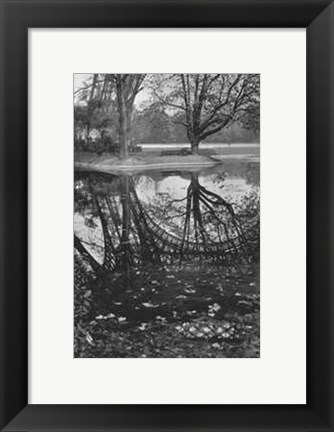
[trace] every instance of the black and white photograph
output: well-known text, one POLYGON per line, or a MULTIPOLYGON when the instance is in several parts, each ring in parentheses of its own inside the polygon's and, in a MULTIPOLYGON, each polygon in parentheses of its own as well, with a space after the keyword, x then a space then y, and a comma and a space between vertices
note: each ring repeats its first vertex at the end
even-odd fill
POLYGON ((77 73, 73 75, 74 138, 74 358, 260 358, 260 73, 179 73, 149 74, 77 73))

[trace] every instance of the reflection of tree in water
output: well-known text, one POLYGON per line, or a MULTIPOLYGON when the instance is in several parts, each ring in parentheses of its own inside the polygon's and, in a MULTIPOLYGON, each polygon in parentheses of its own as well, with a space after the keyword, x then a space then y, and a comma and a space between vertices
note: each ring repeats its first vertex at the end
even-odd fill
POLYGON ((245 244, 246 238, 244 232, 232 205, 222 197, 204 187, 199 183, 198 174, 192 172, 191 177, 191 181, 187 191, 186 202, 186 212, 182 237, 182 245, 180 251, 181 257, 184 250, 184 245, 188 244, 192 240, 194 250, 206 253, 217 252, 223 256, 228 252, 236 251, 245 244))
POLYGON ((102 176, 90 175, 83 176, 77 192, 76 203, 82 203, 86 213, 90 210, 90 224, 98 217, 103 233, 103 259, 100 263, 92 256, 78 236, 75 236, 75 248, 91 265, 96 272, 121 270, 127 275, 131 275, 131 269, 145 262, 182 261, 186 259, 200 259, 204 258, 221 261, 231 254, 238 255, 245 252, 248 246, 258 239, 258 217, 257 210, 251 214, 244 211, 248 206, 233 205, 221 196, 200 184, 198 174, 192 173, 185 197, 181 199, 174 199, 169 195, 164 198, 158 209, 154 204, 144 204, 138 197, 133 179, 127 176, 106 179, 102 176))
POLYGON ((99 241, 92 245, 75 235, 75 248, 89 263, 98 274, 104 271, 113 271, 120 266, 126 273, 133 263, 131 258, 132 250, 132 246, 130 237, 131 221, 129 187, 129 179, 126 177, 110 177, 107 182, 103 176, 89 174, 82 176, 76 189, 77 195, 74 202, 78 203, 76 210, 85 216, 85 225, 96 229, 99 225, 94 221, 98 220, 103 236, 99 241), (89 250, 94 246, 99 256, 103 254, 103 258, 97 261, 89 250), (88 243, 89 249, 83 244, 88 243))

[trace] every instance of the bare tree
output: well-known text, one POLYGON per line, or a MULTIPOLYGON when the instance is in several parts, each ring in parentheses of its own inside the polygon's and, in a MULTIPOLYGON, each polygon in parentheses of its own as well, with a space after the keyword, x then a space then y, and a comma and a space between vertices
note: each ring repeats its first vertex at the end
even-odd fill
POLYGON ((186 128, 188 138, 191 144, 192 153, 197 155, 199 143, 209 136, 216 133, 234 121, 242 119, 251 108, 253 111, 259 107, 259 74, 170 74, 160 76, 160 84, 155 87, 155 94, 163 105, 169 107, 174 113, 178 113, 177 121, 186 128), (161 86, 161 80, 165 82, 161 86))

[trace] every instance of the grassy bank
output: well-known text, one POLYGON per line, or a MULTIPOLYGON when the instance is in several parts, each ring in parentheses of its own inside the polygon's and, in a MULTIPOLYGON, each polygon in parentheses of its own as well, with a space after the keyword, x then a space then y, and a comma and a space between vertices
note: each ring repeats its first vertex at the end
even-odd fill
POLYGON ((213 154, 209 154, 189 155, 162 155, 158 152, 147 152, 139 154, 131 155, 123 160, 116 155, 111 155, 105 154, 101 155, 97 155, 90 153, 75 153, 74 160, 76 169, 105 172, 106 173, 111 173, 119 171, 127 171, 131 172, 148 169, 170 169, 185 168, 208 167, 213 167, 219 164, 225 160, 241 160, 257 161, 258 157, 255 153, 251 154, 239 153, 213 154))

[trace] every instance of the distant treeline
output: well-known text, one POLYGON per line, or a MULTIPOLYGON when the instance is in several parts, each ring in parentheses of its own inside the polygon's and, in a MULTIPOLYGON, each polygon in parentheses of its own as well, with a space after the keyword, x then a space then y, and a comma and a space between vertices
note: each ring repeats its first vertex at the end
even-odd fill
MULTIPOLYGON (((171 143, 187 143, 188 139, 186 130, 182 125, 177 122, 177 118, 166 113, 157 106, 151 106, 147 109, 142 111, 134 110, 133 119, 133 126, 131 132, 131 139, 133 146, 144 143, 166 144, 171 143)), ((117 150, 119 132, 118 131, 117 113, 112 113, 110 109, 99 108, 94 110, 94 115, 89 114, 87 106, 77 105, 74 109, 75 111, 74 120, 75 118, 76 144, 87 145, 87 129, 90 139, 89 148, 85 149, 93 151, 103 150, 108 146, 110 151, 117 150)), ((229 126, 206 138, 203 142, 212 143, 234 143, 238 142, 249 143, 258 143, 260 140, 259 132, 245 128, 240 122, 235 122, 229 126)))

